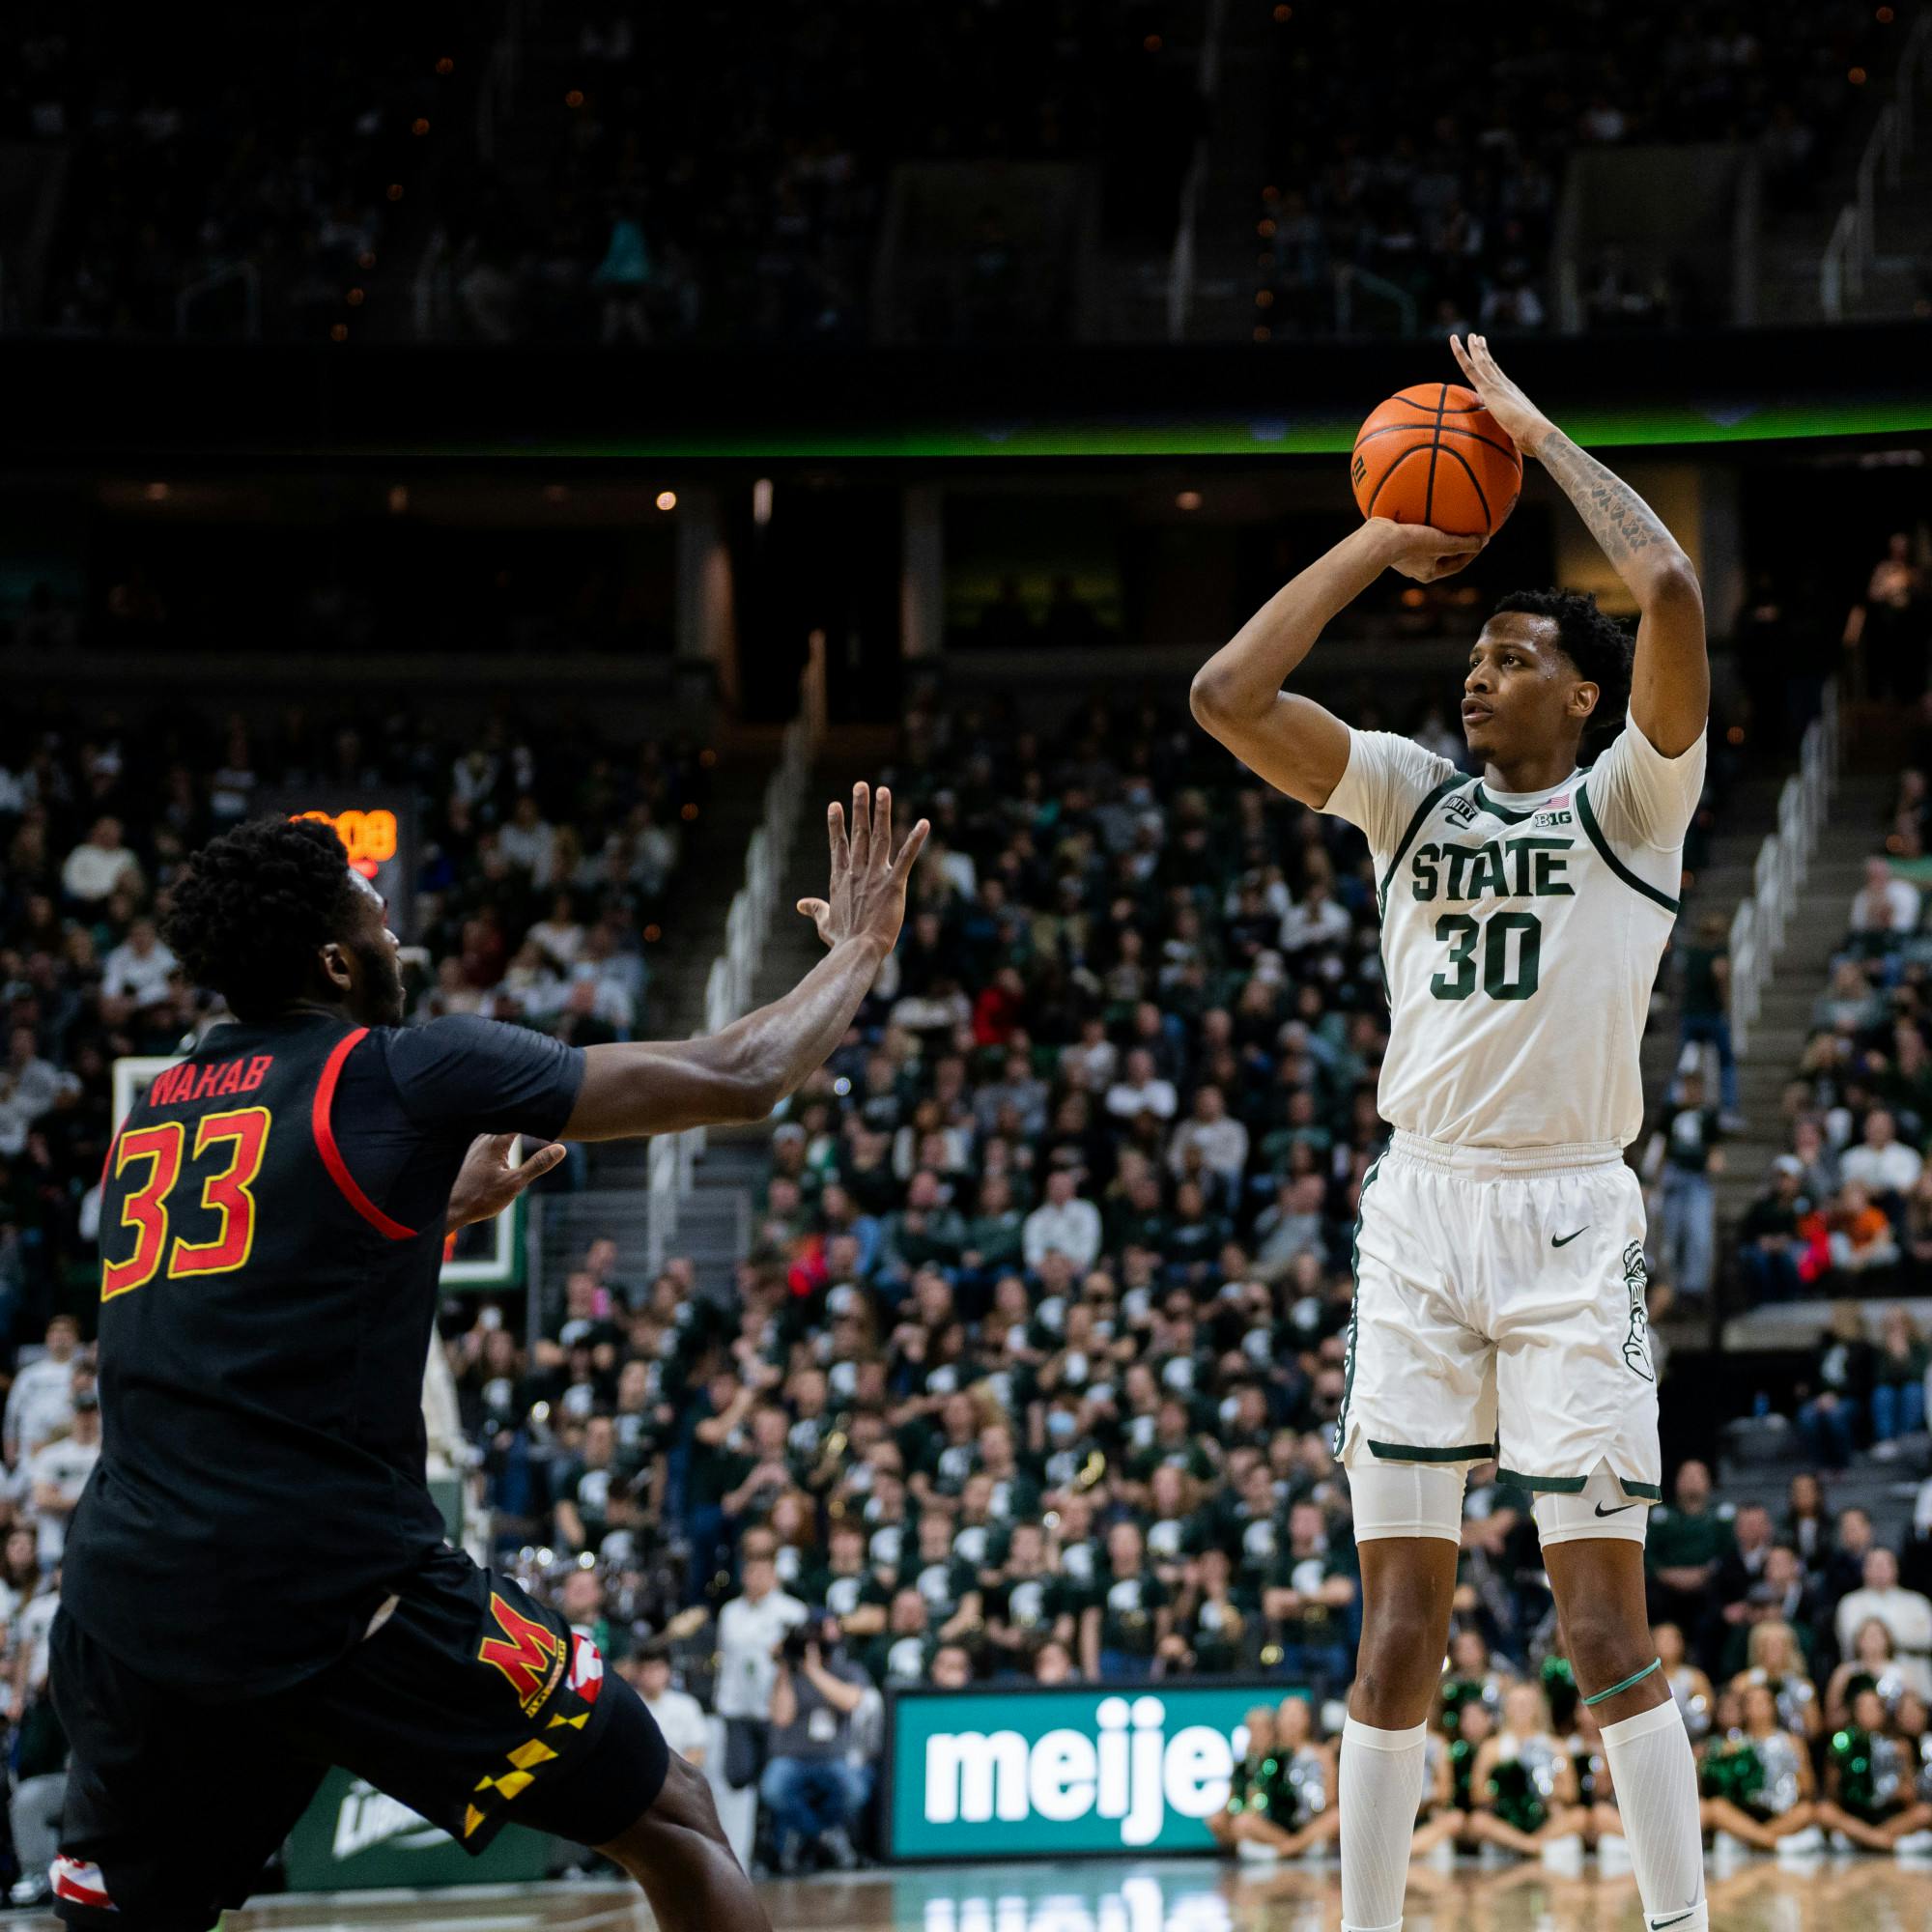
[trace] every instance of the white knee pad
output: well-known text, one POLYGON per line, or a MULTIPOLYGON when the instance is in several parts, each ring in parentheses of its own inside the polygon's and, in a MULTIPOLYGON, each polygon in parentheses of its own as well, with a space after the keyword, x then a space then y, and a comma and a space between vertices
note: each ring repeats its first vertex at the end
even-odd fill
POLYGON ((1534 1498, 1533 1515, 1544 1545, 1577 1540, 1615 1538, 1642 1544, 1646 1537, 1649 1504, 1627 1496, 1606 1463, 1600 1463, 1578 1494, 1541 1492, 1534 1498))
POLYGON ((1356 1541, 1417 1537, 1440 1538, 1459 1545, 1468 1464, 1405 1463, 1371 1462, 1366 1459, 1348 1467, 1356 1541))

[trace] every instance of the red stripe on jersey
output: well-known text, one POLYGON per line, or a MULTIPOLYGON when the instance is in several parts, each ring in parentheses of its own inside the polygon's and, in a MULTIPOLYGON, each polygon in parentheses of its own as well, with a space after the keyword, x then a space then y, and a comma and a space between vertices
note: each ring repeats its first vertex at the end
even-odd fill
POLYGON ((345 1037, 330 1053, 316 1088, 311 1117, 313 1136, 323 1163, 341 1194, 355 1210, 391 1241, 412 1238, 415 1232, 391 1218, 367 1198, 346 1167, 332 1131, 331 1117, 332 1101, 341 1070, 350 1052, 365 1037, 368 1030, 360 1027, 345 1037))

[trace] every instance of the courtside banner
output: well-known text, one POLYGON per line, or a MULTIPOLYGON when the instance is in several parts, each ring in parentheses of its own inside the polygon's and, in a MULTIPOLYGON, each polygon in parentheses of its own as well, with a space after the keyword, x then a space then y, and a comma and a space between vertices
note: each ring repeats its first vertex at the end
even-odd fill
POLYGON ((1253 1707, 1306 1693, 1278 1680, 965 1691, 897 1690, 887 1697, 885 1821, 889 1857, 900 1861, 1136 1853, 1206 1853, 1214 1847, 1204 1821, 1225 1805, 1233 1768, 1246 1747, 1245 1716, 1253 1707))

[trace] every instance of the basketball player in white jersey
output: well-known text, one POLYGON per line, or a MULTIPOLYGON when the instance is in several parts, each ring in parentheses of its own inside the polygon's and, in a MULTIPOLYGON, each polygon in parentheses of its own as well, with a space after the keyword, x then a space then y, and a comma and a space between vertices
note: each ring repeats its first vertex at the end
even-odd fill
POLYGON ((1645 1321, 1642 1196, 1621 1151, 1641 1128, 1638 1045, 1655 974, 1676 913, 1683 841, 1702 785, 1709 690, 1701 593, 1690 560, 1647 504, 1536 410, 1474 335, 1451 348, 1491 413, 1560 484, 1639 606, 1635 645, 1585 597, 1525 592, 1504 599, 1471 648, 1461 715, 1480 780, 1397 735, 1353 730, 1317 703, 1281 689, 1330 620, 1390 567, 1423 582, 1461 569, 1484 541, 1372 519, 1280 590, 1195 677, 1194 716, 1249 767, 1288 795, 1361 827, 1378 866, 1391 1032, 1378 1095, 1393 1140, 1362 1183, 1345 1400, 1335 1446, 1350 1479, 1366 1616, 1340 1771, 1344 1932, 1398 1928, 1425 1757, 1424 1725, 1444 1655, 1467 1467, 1493 1456, 1533 1504, 1571 1662, 1601 1725, 1651 1932, 1707 1932, 1696 1777, 1686 1728, 1648 1641, 1642 1539, 1661 1483, 1656 1391, 1645 1321))

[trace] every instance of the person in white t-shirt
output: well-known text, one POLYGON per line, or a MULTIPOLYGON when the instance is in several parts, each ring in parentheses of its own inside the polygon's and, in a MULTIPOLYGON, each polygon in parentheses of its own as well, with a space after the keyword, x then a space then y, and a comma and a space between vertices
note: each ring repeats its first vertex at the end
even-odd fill
POLYGON ((124 843, 121 820, 107 814, 97 820, 86 840, 72 849, 62 866, 62 885, 69 897, 91 905, 101 903, 125 885, 138 891, 144 882, 138 859, 124 843))
POLYGON ((1127 1054, 1123 1077, 1108 1089, 1104 1103, 1108 1113, 1120 1120, 1134 1121, 1147 1112, 1163 1121, 1172 1120, 1178 1109, 1178 1096, 1174 1083, 1158 1075, 1152 1054, 1144 1048, 1135 1048, 1127 1054))
POLYGON ((44 1570, 60 1563, 69 1522, 100 1455, 100 1421, 98 1397, 91 1388, 76 1396, 71 1432, 46 1442, 26 1463, 24 1471, 26 1498, 36 1527, 38 1558, 44 1570))
POLYGON ((778 1587, 775 1540, 767 1530, 748 1531, 740 1546, 741 1595, 724 1603, 719 1617, 719 1660, 714 1696, 716 1713, 724 1718, 767 1721, 777 1672, 776 1652, 785 1634, 808 1618, 808 1606, 778 1587))
POLYGON ((1839 1161, 1842 1179, 1858 1181, 1874 1195, 1905 1195, 1914 1187, 1923 1168, 1923 1159, 1916 1150, 1897 1138, 1894 1117, 1886 1108, 1875 1108, 1866 1117, 1861 1142, 1846 1151, 1839 1161))
POLYGON ((127 999, 137 1009, 159 1004, 170 996, 172 979, 178 963, 172 951, 159 939, 155 922, 147 917, 133 921, 126 940, 107 953, 103 966, 102 994, 111 999, 127 999))
POLYGON ((696 1697, 673 1686, 669 1654, 662 1642, 654 1640, 642 1648, 635 1662, 635 1685, 672 1751, 698 1769, 704 1765, 709 1735, 709 1720, 696 1697))
POLYGON ((79 1329, 72 1317, 58 1314, 47 1322, 44 1352, 21 1364, 8 1394, 4 1415, 5 1455, 10 1466, 17 1468, 23 1457, 29 1457, 55 1435, 67 1429, 73 1414, 73 1386, 79 1329))
POLYGON ((1918 889, 1908 880, 1893 875, 1888 859, 1876 855, 1865 862, 1864 884, 1853 899, 1849 919, 1850 931, 1858 935, 1893 933, 1903 935, 1917 928, 1922 902, 1918 889))
POLYGON ((1932 1650, 1932 1602, 1923 1593, 1899 1586, 1897 1558, 1890 1549, 1876 1545, 1864 1556, 1861 1587, 1842 1598, 1835 1611, 1835 1628, 1842 1655, 1852 1656, 1857 1632, 1867 1619, 1876 1619, 1889 1630, 1898 1652, 1924 1660, 1932 1650))
POLYGON ((1178 1178, 1185 1174, 1187 1150, 1198 1146, 1205 1165, 1236 1191, 1239 1188, 1250 1150, 1247 1126, 1227 1112, 1225 1095, 1220 1088, 1206 1082, 1196 1092, 1193 1116, 1175 1130, 1169 1149, 1169 1166, 1178 1178))
POLYGON ((1028 1267, 1037 1269, 1046 1253, 1059 1252, 1069 1257, 1079 1271, 1092 1267, 1100 1248, 1103 1231, 1099 1209, 1092 1203, 1077 1197, 1077 1177, 1068 1167, 1057 1166, 1046 1177, 1046 1199, 1027 1215, 1022 1224, 1022 1248, 1028 1267))
POLYGON ((1391 1031, 1377 1100, 1394 1143, 1360 1178, 1354 1293, 1335 1450, 1348 1474, 1363 1577, 1364 1626, 1340 1758, 1343 1925, 1397 1927, 1454 1587, 1467 1469, 1499 1456, 1505 1482, 1528 1491, 1578 1688, 1598 1715, 1648 1926, 1708 1932, 1696 1771, 1688 1735, 1649 1636, 1643 1558, 1646 1514, 1662 1493, 1655 1365, 1648 1347, 1642 1190, 1621 1154, 1644 1123, 1639 1047, 1657 970, 1678 912, 1683 846, 1703 785, 1710 688, 1701 590, 1691 561, 1641 497, 1559 431, 1472 336, 1450 344, 1470 391, 1406 392, 1416 446, 1363 443, 1356 468, 1426 486, 1420 522, 1376 514, 1277 593, 1194 678, 1194 717, 1262 779, 1306 807, 1341 815, 1364 831, 1375 864, 1391 1031), (1639 613, 1634 642, 1586 596, 1535 590, 1503 597, 1471 645, 1461 698, 1469 773, 1395 734, 1355 730, 1309 697, 1282 689, 1327 625, 1390 568, 1427 583, 1469 564, 1487 537, 1430 528, 1430 506, 1487 532, 1515 502, 1485 498, 1471 456, 1537 457, 1587 526, 1639 613))

